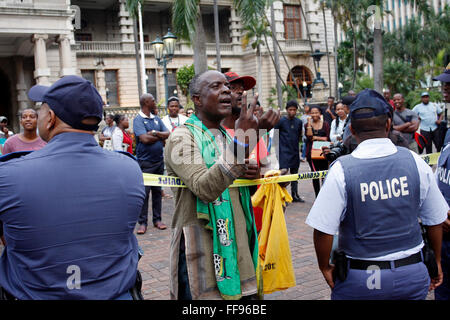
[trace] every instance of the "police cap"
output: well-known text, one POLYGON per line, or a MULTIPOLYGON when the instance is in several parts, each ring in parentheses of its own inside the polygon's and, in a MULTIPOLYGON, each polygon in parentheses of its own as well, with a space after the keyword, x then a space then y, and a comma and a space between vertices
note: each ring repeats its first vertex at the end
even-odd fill
POLYGON ((386 114, 388 116, 392 108, 387 102, 383 96, 376 91, 371 89, 365 89, 357 94, 356 98, 350 106, 350 113, 351 119, 365 119, 374 117, 386 114), (355 114, 356 111, 362 109, 367 109, 365 108, 373 110, 369 112, 355 114))

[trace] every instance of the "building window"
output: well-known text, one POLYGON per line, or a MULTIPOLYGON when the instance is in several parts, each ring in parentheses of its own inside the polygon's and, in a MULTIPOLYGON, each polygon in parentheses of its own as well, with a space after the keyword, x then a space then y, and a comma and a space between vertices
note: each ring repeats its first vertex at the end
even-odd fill
POLYGON ((173 70, 168 70, 168 96, 170 97, 175 95, 175 90, 177 90, 176 71, 176 69, 171 69, 173 70))
MULTIPOLYGON (((304 66, 295 66, 288 75, 287 80, 287 84, 295 89, 299 88, 303 96, 310 98, 311 96, 312 74, 308 68, 304 66), (293 80, 291 76, 291 73, 295 79, 293 80), (306 83, 306 87, 303 86, 304 82, 306 83)), ((298 100, 302 96, 297 92, 298 100)))
POLYGON ((92 41, 92 34, 88 33, 76 33, 75 36, 75 40, 78 41, 92 41))
POLYGON ((284 5, 284 19, 285 35, 285 39, 301 39, 301 11, 300 6, 296 5, 284 5))
POLYGON ((117 106, 119 105, 118 92, 118 71, 116 70, 105 70, 106 93, 107 99, 107 104, 110 106, 117 106))
POLYGON ((82 78, 83 78, 89 81, 96 87, 96 83, 95 70, 81 70, 81 74, 82 78))
POLYGON ((156 70, 154 69, 148 69, 146 70, 147 80, 147 92, 153 95, 153 96, 156 102, 157 100, 157 94, 156 75, 156 70))

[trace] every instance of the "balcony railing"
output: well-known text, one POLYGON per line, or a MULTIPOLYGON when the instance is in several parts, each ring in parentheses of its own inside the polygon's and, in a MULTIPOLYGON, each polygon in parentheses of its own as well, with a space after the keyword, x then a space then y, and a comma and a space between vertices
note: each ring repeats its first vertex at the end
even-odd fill
MULTIPOLYGON (((78 47, 77 52, 82 53, 92 53, 115 54, 122 54, 126 53, 129 54, 130 52, 124 52, 122 42, 100 41, 77 41, 78 47)), ((304 39, 284 39, 279 41, 280 45, 284 52, 291 53, 310 52, 310 45, 308 40, 304 39)), ((175 55, 193 55, 193 47, 184 42, 178 42, 175 46, 175 55)), ((232 43, 220 43, 221 55, 234 55, 245 52, 239 47, 239 52, 234 52, 233 45, 232 43)), ((206 50, 208 55, 216 55, 216 47, 215 43, 206 43, 206 50)), ((150 42, 144 42, 144 48, 146 54, 153 54, 153 50, 150 42)), ((134 52, 133 48, 132 52, 134 52)))
MULTIPOLYGON (((77 41, 78 47, 77 52, 82 53, 101 53, 105 54, 118 53, 116 54, 125 53, 121 42, 101 41, 77 41)), ((175 44, 175 55, 193 55, 193 48, 188 43, 180 42, 175 44)), ((221 53, 226 55, 227 54, 233 54, 233 45, 230 43, 221 43, 220 45, 221 53)), ((206 48, 207 54, 214 55, 216 54, 216 47, 215 43, 207 43, 206 48)), ((153 54, 153 50, 150 42, 144 42, 144 51, 148 54, 153 54)))
POLYGON ((304 39, 287 39, 283 40, 278 42, 280 42, 280 46, 287 52, 310 52, 311 50, 310 44, 308 40, 304 39))
POLYGON ((121 53, 122 51, 122 43, 120 42, 102 41, 77 41, 77 44, 79 44, 79 49, 78 47, 77 52, 90 53, 121 53))

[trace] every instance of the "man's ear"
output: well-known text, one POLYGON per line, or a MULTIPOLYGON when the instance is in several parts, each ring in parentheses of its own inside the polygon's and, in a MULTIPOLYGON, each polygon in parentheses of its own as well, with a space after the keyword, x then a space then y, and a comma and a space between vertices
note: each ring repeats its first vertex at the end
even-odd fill
POLYGON ((52 129, 55 127, 56 121, 57 118, 55 113, 54 112, 54 111, 49 108, 48 110, 49 114, 49 119, 46 125, 46 129, 50 131, 52 129))
POLYGON ((351 122, 349 128, 353 136, 354 135, 355 137, 356 134, 351 124, 351 122))
POLYGON ((195 109, 197 109, 197 107, 201 107, 201 102, 200 95, 194 94, 196 95, 192 95, 192 100, 194 103, 195 109))
POLYGON ((391 131, 391 127, 392 119, 391 118, 388 118, 386 122, 386 131, 389 135, 390 129, 391 131))

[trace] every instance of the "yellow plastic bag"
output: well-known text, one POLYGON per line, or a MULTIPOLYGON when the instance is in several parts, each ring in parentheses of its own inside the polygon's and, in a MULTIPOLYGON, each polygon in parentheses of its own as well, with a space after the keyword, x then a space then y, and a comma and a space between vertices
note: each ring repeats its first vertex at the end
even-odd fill
MULTIPOLYGON (((261 185, 252 198, 252 202, 253 206, 263 208, 262 228, 258 237, 259 247, 259 260, 262 270, 263 290, 264 294, 268 294, 278 291, 287 289, 296 285, 295 276, 292 263, 292 260, 283 208, 286 202, 292 202, 292 198, 285 188, 280 187, 277 183, 261 185)), ((275 176, 280 174, 280 170, 269 170, 264 177, 275 176)))

